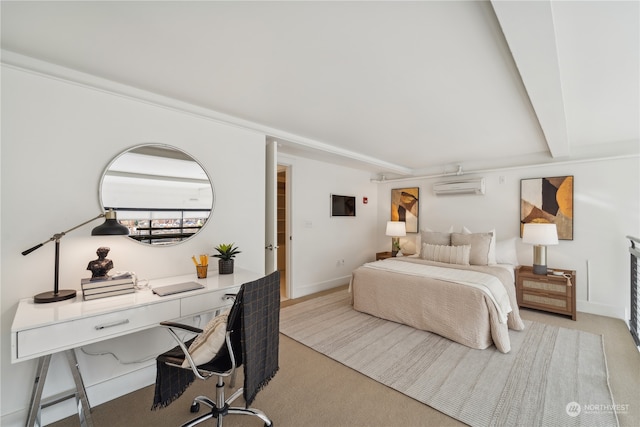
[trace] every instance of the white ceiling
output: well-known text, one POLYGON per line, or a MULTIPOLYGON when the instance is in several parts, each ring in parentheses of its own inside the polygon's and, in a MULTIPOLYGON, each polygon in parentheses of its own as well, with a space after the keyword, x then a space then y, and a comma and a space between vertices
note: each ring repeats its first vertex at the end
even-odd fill
POLYGON ((442 172, 462 166, 467 170, 592 157, 637 154, 640 137, 640 3, 636 1, 543 1, 497 1, 259 2, 223 1, 61 2, 1 1, 1 42, 6 54, 17 53, 142 89, 229 115, 266 133, 281 144, 280 152, 307 155, 392 176, 442 172))

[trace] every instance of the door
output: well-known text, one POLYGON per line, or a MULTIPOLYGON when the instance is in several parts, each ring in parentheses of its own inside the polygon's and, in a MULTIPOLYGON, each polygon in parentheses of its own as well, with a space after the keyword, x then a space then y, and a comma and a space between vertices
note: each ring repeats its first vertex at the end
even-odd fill
POLYGON ((277 270, 277 253, 278 249, 277 240, 277 143, 274 141, 269 141, 266 147, 266 166, 265 171, 266 175, 265 202, 265 274, 269 274, 277 270))

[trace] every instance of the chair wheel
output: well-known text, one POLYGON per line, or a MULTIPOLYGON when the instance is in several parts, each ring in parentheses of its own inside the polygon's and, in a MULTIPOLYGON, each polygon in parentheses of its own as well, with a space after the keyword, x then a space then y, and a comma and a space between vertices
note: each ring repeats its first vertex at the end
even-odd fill
POLYGON ((273 422, 270 424, 265 423, 264 427, 272 427, 274 426, 273 422))
POLYGON ((190 412, 192 413, 196 413, 199 412, 200 408, 200 403, 198 402, 193 402, 190 408, 190 412))

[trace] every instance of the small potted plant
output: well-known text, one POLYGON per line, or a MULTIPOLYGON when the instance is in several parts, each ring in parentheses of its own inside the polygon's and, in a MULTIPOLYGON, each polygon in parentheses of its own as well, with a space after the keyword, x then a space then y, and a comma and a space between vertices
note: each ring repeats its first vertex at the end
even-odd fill
POLYGON ((213 248, 219 252, 212 256, 219 258, 219 274, 232 274, 234 270, 234 258, 237 254, 241 253, 238 248, 234 246, 234 243, 229 244, 219 244, 217 247, 213 248))
POLYGON ((401 250, 399 242, 399 239, 394 239, 392 242, 392 256, 395 257, 400 250, 401 250))

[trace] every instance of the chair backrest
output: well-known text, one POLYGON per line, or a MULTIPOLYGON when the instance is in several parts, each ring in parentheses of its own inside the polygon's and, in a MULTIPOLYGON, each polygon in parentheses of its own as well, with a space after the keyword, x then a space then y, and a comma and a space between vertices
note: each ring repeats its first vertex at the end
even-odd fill
MULTIPOLYGON (((278 270, 262 278, 243 284, 237 296, 229 316, 228 327, 232 336, 232 343, 237 339, 236 333, 240 330, 240 353, 233 344, 232 344, 234 355, 241 354, 244 371, 244 395, 246 403, 250 404, 259 390, 274 376, 278 369, 279 325, 280 299, 280 276, 278 270), (237 303, 240 308, 235 308, 237 303)), ((237 367, 241 363, 236 361, 237 367)))
MULTIPOLYGON (((250 296, 251 301, 248 301, 252 307, 253 312, 257 308, 259 312, 255 320, 262 326, 274 328, 278 328, 279 322, 279 307, 280 303, 279 292, 279 284, 280 276, 278 271, 262 278, 249 282, 243 284, 236 295, 232 306, 229 312, 227 323, 227 331, 230 335, 230 339, 236 366, 241 366, 243 362, 243 326, 242 321, 245 308, 245 293, 250 296)), ((259 333, 266 333, 265 330, 259 333)))
POLYGON ((227 326, 226 330, 229 335, 230 333, 230 342, 236 366, 241 366, 243 362, 243 354, 241 345, 242 329, 242 323, 243 297, 244 289, 246 284, 243 284, 235 297, 234 302, 229 312, 227 322, 227 326))

